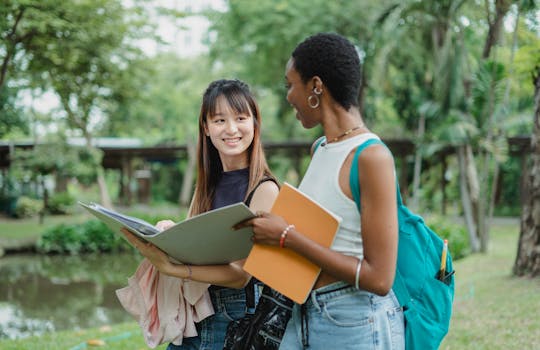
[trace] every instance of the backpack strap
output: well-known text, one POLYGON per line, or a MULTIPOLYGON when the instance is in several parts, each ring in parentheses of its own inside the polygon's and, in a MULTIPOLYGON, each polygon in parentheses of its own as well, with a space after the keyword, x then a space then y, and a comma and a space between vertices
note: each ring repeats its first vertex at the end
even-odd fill
POLYGON ((352 194, 354 200, 357 206, 359 212, 361 211, 360 200, 360 188, 359 183, 358 162, 358 158, 360 154, 363 150, 371 145, 376 144, 380 144, 385 145, 382 141, 378 139, 369 139, 363 143, 357 148, 353 157, 352 163, 351 165, 349 181, 352 194))
MULTIPOLYGON (((373 144, 381 144, 387 147, 380 139, 369 139, 360 145, 355 152, 352 162, 349 181, 352 195, 360 213, 360 191, 358 167, 358 157, 363 150, 373 144)), ((392 289, 397 297, 399 294, 401 300, 398 300, 402 307, 407 308, 411 299, 411 297, 400 273, 396 267, 396 272, 394 282, 392 289)), ((396 180, 396 192, 398 207, 403 204, 397 179, 396 180)))
POLYGON ((312 155, 316 152, 320 145, 321 146, 323 144, 326 139, 326 137, 324 136, 322 136, 317 139, 316 139, 312 145, 312 155))
MULTIPOLYGON (((349 183, 351 190, 352 195, 355 202, 357 206, 359 212, 361 212, 360 199, 360 189, 358 167, 358 158, 361 152, 366 148, 374 144, 380 144, 388 148, 380 139, 369 139, 360 145, 355 152, 352 162, 350 172, 349 183)), ((398 206, 404 205, 401 197, 399 184, 396 178, 396 194, 398 206)))

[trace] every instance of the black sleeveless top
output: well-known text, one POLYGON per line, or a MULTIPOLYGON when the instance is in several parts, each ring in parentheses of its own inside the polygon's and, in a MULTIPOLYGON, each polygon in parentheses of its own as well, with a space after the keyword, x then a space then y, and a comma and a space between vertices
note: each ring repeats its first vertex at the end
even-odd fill
POLYGON ((212 209, 221 208, 221 207, 244 201, 249 183, 249 168, 245 168, 231 171, 223 172, 217 184, 214 197, 212 203, 212 209))
MULTIPOLYGON (((249 168, 223 172, 222 173, 215 190, 215 194, 212 203, 212 209, 214 209, 240 202, 244 202, 248 207, 258 185, 266 181, 276 181, 270 177, 263 178, 251 193, 246 197, 246 195, 249 183, 249 168)), ((253 276, 245 288, 246 294, 246 301, 247 307, 254 307, 256 303, 254 290, 255 284, 262 283, 253 276)), ((211 285, 209 288, 210 291, 226 288, 221 286, 211 285)))

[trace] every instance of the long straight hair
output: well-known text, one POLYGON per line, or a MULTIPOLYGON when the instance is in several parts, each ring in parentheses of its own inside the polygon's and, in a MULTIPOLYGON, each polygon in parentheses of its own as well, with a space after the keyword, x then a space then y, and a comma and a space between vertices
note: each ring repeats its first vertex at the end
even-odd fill
POLYGON ((240 114, 253 115, 254 133, 252 144, 247 148, 249 165, 249 179, 246 197, 259 183, 263 178, 268 177, 275 179, 268 166, 260 138, 261 116, 259 108, 247 84, 239 80, 229 80, 221 79, 210 83, 203 96, 199 119, 199 127, 197 151, 197 177, 195 189, 188 216, 197 215, 210 210, 215 193, 216 187, 223 170, 222 163, 218 151, 211 141, 210 137, 206 135, 205 130, 208 118, 216 113, 217 100, 221 97, 225 98, 231 109, 240 114))

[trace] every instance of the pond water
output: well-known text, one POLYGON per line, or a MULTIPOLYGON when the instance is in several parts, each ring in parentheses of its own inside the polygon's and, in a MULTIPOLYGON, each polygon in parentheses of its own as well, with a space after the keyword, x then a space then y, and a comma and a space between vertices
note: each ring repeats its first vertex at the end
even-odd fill
POLYGON ((127 286, 127 278, 133 274, 142 257, 132 254, 103 254, 102 255, 62 256, 14 255, 0 258, 0 339, 12 339, 25 337, 51 331, 85 329, 134 320, 121 306, 116 297, 115 290, 127 286))

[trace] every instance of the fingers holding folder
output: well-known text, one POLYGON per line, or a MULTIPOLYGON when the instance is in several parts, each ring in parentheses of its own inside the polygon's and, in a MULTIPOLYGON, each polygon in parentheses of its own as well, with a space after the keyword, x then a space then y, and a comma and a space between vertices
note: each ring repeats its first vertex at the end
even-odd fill
POLYGON ((168 255, 160 249, 151 243, 143 240, 139 237, 135 235, 125 228, 121 228, 121 232, 131 244, 160 271, 164 270, 164 268, 170 264, 170 259, 168 255))
POLYGON ((280 246, 280 236, 283 231, 288 225, 283 217, 271 213, 260 211, 258 211, 255 218, 248 219, 235 225, 233 228, 236 230, 246 227, 251 226, 253 230, 253 235, 252 239, 254 243, 270 245, 271 246, 280 246))

